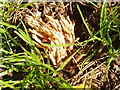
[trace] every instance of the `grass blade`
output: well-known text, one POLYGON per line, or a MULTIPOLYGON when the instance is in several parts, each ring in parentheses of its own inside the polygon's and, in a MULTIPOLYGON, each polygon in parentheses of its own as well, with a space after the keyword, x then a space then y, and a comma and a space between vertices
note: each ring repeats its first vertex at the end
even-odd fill
POLYGON ((64 62, 60 67, 56 70, 57 72, 62 70, 73 57, 80 49, 79 49, 74 53, 65 61, 64 62))
MULTIPOLYGON (((107 18, 107 8, 108 4, 107 0, 105 0, 103 3, 100 17, 100 28, 104 25, 105 25, 107 18)), ((105 34, 103 29, 101 29, 100 34, 101 38, 105 38, 104 37, 105 34)))
POLYGON ((81 10, 78 4, 77 7, 77 8, 79 12, 83 22, 87 29, 91 37, 93 34, 93 33, 86 22, 83 15, 81 10))

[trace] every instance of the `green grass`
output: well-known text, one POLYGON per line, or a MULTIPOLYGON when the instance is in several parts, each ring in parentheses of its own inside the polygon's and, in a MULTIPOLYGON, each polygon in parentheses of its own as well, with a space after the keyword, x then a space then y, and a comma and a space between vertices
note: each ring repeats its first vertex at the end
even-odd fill
MULTIPOLYGON (((11 5, 15 6, 14 5, 14 4, 7 2, 3 4, 3 6, 5 6, 9 7, 10 11, 9 9, 8 12, 2 12, 2 20, 0 23, 1 27, 2 39, 2 46, 0 50, 1 54, 2 52, 3 57, 0 58, 1 62, 0 63, 0 67, 1 67, 7 70, 5 71, 0 73, 0 76, 3 76, 9 73, 16 72, 25 72, 28 74, 21 80, 0 80, 0 85, 1 88, 5 88, 7 87, 15 89, 16 88, 22 89, 27 88, 43 88, 43 89, 48 88, 56 88, 54 87, 63 88, 70 88, 70 85, 59 75, 58 71, 59 71, 68 63, 65 63, 60 67, 56 70, 51 67, 50 62, 48 59, 47 64, 44 63, 44 60, 40 52, 33 42, 28 33, 28 31, 26 27, 22 21, 21 20, 18 26, 12 25, 9 24, 4 21, 8 18, 9 18, 9 12, 15 8, 11 8, 11 5), (19 39, 20 37, 29 48, 29 50, 25 50, 27 49, 16 39, 19 39), (14 50, 14 47, 18 47, 23 50, 21 51, 23 52, 16 53, 12 50, 14 50), (9 29, 14 29, 15 37, 13 37, 9 31, 9 29), (24 28, 25 32, 19 28, 19 25, 22 25, 24 28), (22 70, 20 69, 18 68, 22 68, 22 70), (53 81, 54 83, 52 83, 53 81), (53 84, 55 83, 55 85, 53 84)), ((17 9, 21 9, 21 6, 23 6, 23 5, 20 5, 17 9)), ((25 7, 29 4, 24 4, 24 6, 25 7)), ((68 61, 69 61, 71 57, 67 60, 68 61)), ((23 7, 22 8, 24 9, 23 7)))
MULTIPOLYGON (((77 6, 78 10, 83 21, 87 29, 89 34, 89 38, 86 40, 82 42, 76 43, 73 45, 81 45, 81 48, 79 49, 72 55, 59 67, 55 70, 50 64, 50 60, 48 58, 46 64, 41 52, 35 45, 28 33, 28 31, 22 20, 20 22, 17 26, 6 23, 7 18, 11 17, 10 14, 11 11, 14 10, 24 9, 26 7, 32 4, 33 3, 25 4, 18 3, 3 2, 3 4, 0 4, 0 6, 8 8, 7 12, 0 10, 0 17, 1 15, 2 19, 0 22, 0 30, 2 41, 0 49, 0 53, 2 54, 2 57, 0 57, 0 67, 6 69, 6 70, 0 73, 0 76, 3 76, 9 73, 16 72, 25 72, 26 74, 24 78, 20 80, 12 80, 8 79, 0 80, 0 88, 6 88, 8 87, 14 89, 37 88, 35 89, 42 88, 44 89, 49 88, 71 88, 70 84, 64 80, 64 79, 59 73, 71 59, 75 54, 79 52, 80 49, 84 49, 87 45, 90 42, 94 42, 93 46, 92 44, 86 55, 87 56, 80 66, 81 70, 84 67, 85 63, 92 59, 97 53, 97 49, 96 51, 92 51, 92 47, 94 47, 96 43, 101 42, 104 48, 105 46, 108 51, 107 53, 108 55, 106 73, 108 73, 109 68, 112 61, 117 57, 120 50, 119 48, 116 49, 113 45, 113 41, 117 39, 118 37, 120 41, 120 21, 118 18, 120 15, 117 11, 119 7, 120 3, 114 7, 109 10, 107 1, 103 3, 101 12, 100 17, 100 29, 96 32, 94 33, 86 22, 82 13, 81 9, 78 4, 77 6), (14 29, 14 32, 15 36, 13 36, 9 30, 10 29, 14 29), (29 49, 26 49, 22 43, 24 42, 25 43, 29 49), (23 26, 25 31, 24 31, 20 29, 20 25, 22 25, 23 26), (13 51, 18 49, 19 49, 23 50, 20 52, 13 51), (111 32, 112 34, 114 31, 115 35, 111 37, 111 32), (92 54, 88 55, 87 54, 91 53, 92 54), (15 7, 17 8, 12 8, 15 7), (17 47, 16 49, 14 48, 17 47)), ((53 47, 53 45, 43 44, 44 46, 53 47)), ((69 46, 69 44, 65 44, 67 45, 54 45, 55 46, 69 46)), ((92 80, 91 78, 91 82, 92 84, 92 80)))
MULTIPOLYGON (((107 48, 108 52, 105 52, 108 54, 108 58, 106 64, 107 62, 106 75, 108 75, 109 68, 111 64, 112 61, 116 59, 115 58, 119 56, 118 52, 120 51, 120 47, 119 47, 116 49, 113 45, 114 40, 118 38, 119 38, 119 40, 120 40, 119 36, 120 38, 120 29, 119 24, 120 22, 117 21, 119 21, 118 17, 120 17, 120 13, 118 13, 118 9, 120 4, 119 2, 116 6, 109 8, 108 7, 108 2, 106 1, 104 1, 102 5, 102 7, 100 15, 100 28, 94 35, 91 29, 90 31, 90 29, 87 23, 86 23, 82 13, 79 6, 77 4, 77 7, 81 17, 82 17, 83 22, 85 25, 90 35, 89 39, 87 40, 86 41, 86 45, 90 42, 95 40, 95 42, 96 44, 99 40, 103 45, 103 46, 107 48), (111 34, 111 33, 115 33, 115 35, 113 38, 111 34), (117 28, 112 28, 115 26, 117 28), (98 35, 101 37, 96 36, 98 35)), ((81 65, 81 67, 83 67, 85 63, 86 62, 91 59, 88 57, 94 56, 97 54, 93 52, 93 56, 92 54, 85 59, 81 65)), ((93 47, 94 47, 94 43, 93 45, 90 46, 93 47)), ((88 53, 90 50, 92 49, 88 50, 88 53)))

